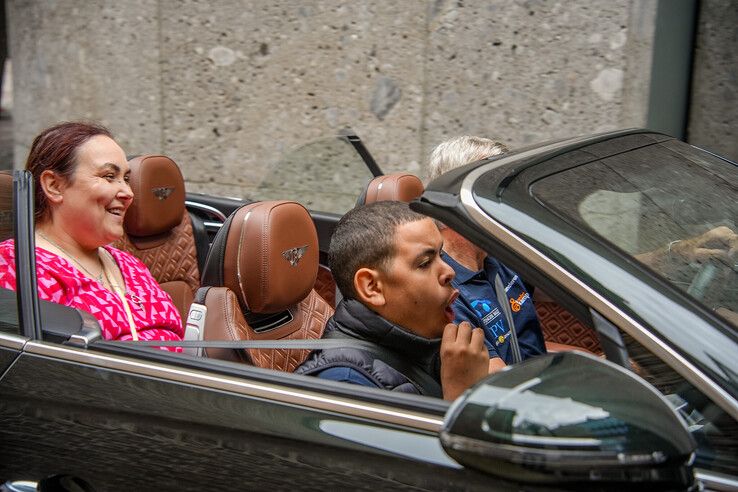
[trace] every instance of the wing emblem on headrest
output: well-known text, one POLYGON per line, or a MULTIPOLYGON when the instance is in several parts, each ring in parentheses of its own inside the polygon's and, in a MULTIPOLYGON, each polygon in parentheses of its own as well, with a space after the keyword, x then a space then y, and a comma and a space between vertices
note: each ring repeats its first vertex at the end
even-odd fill
POLYGON ((304 245, 304 246, 292 248, 282 252, 282 255, 293 267, 297 265, 304 255, 309 245, 304 245))
POLYGON ((174 190, 176 188, 172 187, 155 187, 157 188, 152 188, 152 191, 155 196, 160 200, 164 200, 169 197, 174 190))

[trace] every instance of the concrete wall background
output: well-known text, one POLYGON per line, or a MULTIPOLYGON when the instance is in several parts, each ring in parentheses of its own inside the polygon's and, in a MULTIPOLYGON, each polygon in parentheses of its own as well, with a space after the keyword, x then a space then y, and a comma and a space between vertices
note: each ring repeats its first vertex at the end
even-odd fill
POLYGON ((692 93, 687 137, 691 143, 729 157, 738 163, 738 2, 731 0, 711 0, 701 2, 696 40, 692 87, 692 93))
MULTIPOLYGON (((463 133, 497 137, 512 147, 562 137, 645 124, 656 4, 653 0, 546 1, 542 0, 425 0, 349 2, 342 1, 254 0, 96 0, 8 0, 11 57, 14 61, 15 166, 20 166, 37 131, 61 119, 92 118, 109 125, 128 154, 160 152, 172 156, 182 167, 189 189, 245 197, 287 150, 350 126, 360 135, 385 171, 406 170, 421 174, 429 151, 443 139, 463 133)), ((735 23, 726 26, 735 46, 735 23)), ((735 4, 725 0, 723 10, 735 10, 735 4)), ((735 79, 735 65, 727 67, 735 79)))

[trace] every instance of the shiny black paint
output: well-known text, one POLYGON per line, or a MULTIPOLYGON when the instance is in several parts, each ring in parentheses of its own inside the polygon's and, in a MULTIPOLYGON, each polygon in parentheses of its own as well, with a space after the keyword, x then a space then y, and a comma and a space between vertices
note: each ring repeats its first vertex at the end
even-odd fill
POLYGON ((16 358, 19 354, 19 351, 6 348, 0 346, 0 383, 5 372, 10 365, 16 358))
POLYGON ((428 463, 428 448, 440 446, 434 434, 407 430, 383 424, 235 394, 32 355, 24 353, 0 384, 0 479, 35 479, 60 472, 84 478, 99 490, 183 490, 282 489, 291 488, 322 490, 346 489, 369 490, 491 490, 515 489, 485 475, 454 467, 449 459, 446 465, 428 463), (415 439, 416 461, 392 443, 415 439), (363 435, 386 435, 386 444, 368 444, 363 435))

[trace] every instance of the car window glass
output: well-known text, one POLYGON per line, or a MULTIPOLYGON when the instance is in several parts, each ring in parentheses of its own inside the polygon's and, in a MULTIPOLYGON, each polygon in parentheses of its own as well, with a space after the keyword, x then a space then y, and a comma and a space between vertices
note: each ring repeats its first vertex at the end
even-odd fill
POLYGON ((621 335, 626 345, 634 372, 647 381, 660 391, 685 421, 698 446, 695 466, 700 469, 735 475, 738 471, 738 423, 697 388, 687 381, 662 360, 654 355, 626 333, 621 331, 621 335))
POLYGON ((554 174, 536 182, 531 188, 533 195, 546 206, 587 228, 656 271, 678 287, 738 325, 738 251, 721 238, 738 230, 738 203, 733 199, 738 191, 738 167, 681 142, 668 141, 663 143, 640 148, 554 174))
POLYGON ((272 161, 267 160, 252 169, 245 170, 249 177, 239 186, 238 195, 250 200, 294 200, 313 211, 329 212, 342 214, 351 209, 367 183, 373 176, 362 158, 349 141, 343 137, 331 137, 309 143, 288 151, 272 161))
MULTIPOLYGON (((14 228, 13 205, 13 196, 12 173, 8 171, 0 171, 0 242, 9 241, 13 240, 14 228)), ((5 333, 20 334, 20 329, 18 321, 17 304, 16 296, 14 290, 4 289, 0 289, 0 331, 5 333)))

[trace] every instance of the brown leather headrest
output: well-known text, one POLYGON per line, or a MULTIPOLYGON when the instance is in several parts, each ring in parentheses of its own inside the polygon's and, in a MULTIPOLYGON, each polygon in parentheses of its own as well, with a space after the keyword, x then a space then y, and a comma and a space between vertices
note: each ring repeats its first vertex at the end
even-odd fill
POLYGON ((165 156, 157 155, 145 155, 132 159, 129 163, 131 172, 130 182, 134 195, 134 199, 125 216, 124 226, 127 233, 131 236, 141 237, 157 235, 168 231, 181 223, 185 208, 185 190, 183 177, 177 164, 171 159, 165 156))
POLYGON ((412 174, 401 172, 390 174, 376 177, 368 184, 364 193, 359 201, 358 206, 381 201, 394 201, 409 202, 423 194, 424 188, 421 180, 412 174))
POLYGON ((281 201, 266 201, 246 205, 237 210, 229 219, 226 241, 222 257, 223 285, 235 292, 243 307, 254 313, 274 313, 282 311, 304 299, 311 291, 316 279, 319 260, 318 238, 314 223, 307 210, 297 202, 281 201))

